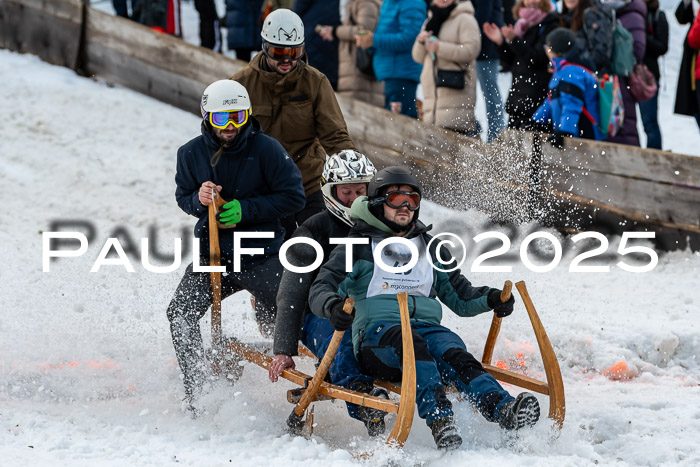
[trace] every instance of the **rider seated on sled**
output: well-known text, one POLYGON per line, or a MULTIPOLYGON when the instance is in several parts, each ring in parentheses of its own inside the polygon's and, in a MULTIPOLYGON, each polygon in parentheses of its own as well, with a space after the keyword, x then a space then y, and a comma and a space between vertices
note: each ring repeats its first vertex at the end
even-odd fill
MULTIPOLYGON (((292 356, 297 355, 298 339, 320 359, 324 356, 334 332, 333 323, 315 316, 308 308, 308 298, 309 290, 319 270, 301 273, 285 269, 278 290, 273 352, 275 356, 269 368, 269 379, 275 383, 284 370, 295 366, 292 356)), ((309 218, 294 233, 294 238, 303 237, 312 238, 322 246, 324 263, 336 245, 330 243, 330 238, 346 238, 353 223, 349 216, 349 208, 357 197, 366 195, 368 183, 377 170, 366 156, 349 148, 329 157, 324 165, 321 182, 323 196, 327 209, 309 218)), ((346 332, 329 372, 331 383, 374 396, 389 398, 386 389, 373 386, 373 378, 362 373, 353 352, 351 334, 346 332)), ((347 403, 349 416, 363 422, 370 436, 376 436, 385 432, 384 411, 347 403)), ((286 259, 295 266, 307 266, 313 263, 317 252, 308 244, 300 243, 289 248, 286 259)))
MULTIPOLYGON (((473 316, 492 310, 500 317, 509 316, 513 310, 514 298, 501 303, 500 290, 487 287, 475 287, 457 270, 445 273, 438 262, 435 241, 426 249, 432 237, 427 233, 429 229, 418 218, 421 196, 421 186, 418 180, 407 168, 389 167, 378 172, 369 184, 367 197, 359 198, 352 205, 350 216, 355 222, 348 237, 368 238, 371 243, 354 246, 351 272, 346 272, 346 247, 336 248, 320 271, 310 290, 309 305, 316 315, 329 319, 337 331, 352 328, 354 350, 363 371, 383 379, 401 380, 402 342, 399 307, 396 292, 407 291, 415 355, 417 384, 416 395, 419 416, 425 419, 439 449, 456 449, 463 440, 455 423, 451 402, 446 398, 445 385, 454 385, 488 421, 498 422, 503 429, 515 430, 536 424, 540 411, 538 401, 532 394, 525 392, 514 398, 489 374, 467 349, 459 336, 441 325, 442 307, 438 299, 459 316, 473 316), (411 242, 419 251, 419 260, 412 269, 399 273, 387 272, 374 261, 373 252, 379 242, 390 237, 401 237, 411 242), (355 307, 351 316, 341 310, 346 296, 355 300, 355 307)), ((399 261, 385 266, 406 265, 412 257, 408 245, 392 242, 387 245, 378 257, 399 261)), ((441 250, 441 259, 450 261, 449 251, 441 250)))

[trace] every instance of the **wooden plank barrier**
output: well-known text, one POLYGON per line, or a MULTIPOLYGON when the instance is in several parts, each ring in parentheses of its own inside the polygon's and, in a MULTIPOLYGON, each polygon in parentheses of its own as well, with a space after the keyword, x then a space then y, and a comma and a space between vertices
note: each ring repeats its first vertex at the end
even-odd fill
MULTIPOLYGON (((593 229, 609 233, 633 230, 649 230, 657 232, 657 245, 663 249, 685 248, 700 249, 700 157, 585 140, 568 140, 563 151, 539 141, 539 135, 509 130, 491 145, 351 99, 338 97, 350 132, 358 147, 380 167, 397 164, 411 167, 421 179, 428 199, 454 209, 475 208, 486 212, 494 219, 516 223, 533 219, 569 231, 593 229)), ((137 23, 86 7, 76 0, 0 0, 0 47, 37 55, 48 62, 73 68, 135 90, 198 115, 201 92, 213 81, 229 77, 246 64, 152 30, 137 23)))

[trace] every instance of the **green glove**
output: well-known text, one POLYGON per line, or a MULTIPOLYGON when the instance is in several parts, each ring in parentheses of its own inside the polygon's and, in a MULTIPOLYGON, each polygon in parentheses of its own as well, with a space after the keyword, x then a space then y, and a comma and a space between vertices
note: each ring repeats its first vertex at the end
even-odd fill
POLYGON ((217 220, 225 225, 230 225, 237 224, 241 222, 242 214, 241 203, 235 199, 227 203, 222 206, 223 211, 217 214, 217 220))

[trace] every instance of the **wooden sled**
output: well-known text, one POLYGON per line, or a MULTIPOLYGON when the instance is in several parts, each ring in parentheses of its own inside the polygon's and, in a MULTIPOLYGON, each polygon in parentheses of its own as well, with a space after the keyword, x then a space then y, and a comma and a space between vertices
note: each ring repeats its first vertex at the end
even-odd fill
MULTIPOLYGON (((416 387, 416 366, 406 292, 397 294, 401 318, 403 354, 403 368, 401 385, 375 380, 375 384, 400 395, 399 402, 373 396, 328 383, 324 379, 336 353, 344 333, 336 330, 327 351, 313 376, 291 369, 284 370, 280 376, 301 387, 287 392, 288 402, 296 404, 286 423, 292 432, 300 432, 305 428, 309 434, 313 431, 313 407, 307 411, 311 402, 334 399, 338 399, 398 415, 386 443, 398 447, 403 446, 411 430, 415 409, 416 387)), ((498 380, 550 396, 549 416, 554 419, 560 428, 563 423, 565 410, 563 385, 560 370, 552 347, 522 281, 515 285, 522 297, 531 320, 543 358, 547 378, 545 382, 492 366, 490 362, 497 336, 500 329, 501 319, 494 316, 484 352, 483 364, 485 369, 498 380)), ((234 338, 223 338, 221 330, 221 272, 211 272, 212 296, 211 330, 213 355, 217 356, 211 367, 220 375, 230 371, 237 372, 238 357, 268 370, 273 358, 261 351, 234 338)), ((213 197, 214 201, 209 207, 210 266, 220 266, 220 252, 216 214, 224 202, 214 190, 213 197)), ((504 302, 510 295, 509 280, 502 295, 504 302)), ((349 313, 352 309, 352 300, 345 302, 344 310, 349 313)), ((300 346, 300 355, 313 355, 300 346)))

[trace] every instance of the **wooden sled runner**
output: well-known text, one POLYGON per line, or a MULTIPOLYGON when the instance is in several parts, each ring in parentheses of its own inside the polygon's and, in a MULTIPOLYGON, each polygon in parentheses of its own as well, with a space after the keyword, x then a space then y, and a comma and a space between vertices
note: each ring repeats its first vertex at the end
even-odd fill
MULTIPOLYGON (((386 443, 402 448, 411 430, 415 410, 416 388, 416 366, 406 292, 397 294, 401 318, 403 354, 403 368, 401 385, 375 380, 375 384, 400 395, 399 401, 383 399, 328 383, 324 379, 334 359, 344 332, 335 331, 327 351, 313 376, 291 369, 284 370, 280 376, 301 387, 288 391, 287 398, 295 406, 287 421, 290 432, 299 433, 305 428, 309 434, 313 431, 313 407, 307 410, 312 402, 333 399, 337 399, 398 415, 386 443)), ((550 400, 549 417, 556 421, 558 427, 562 426, 565 413, 564 387, 558 363, 550 342, 535 310, 524 283, 519 281, 516 286, 522 298, 533 326, 544 364, 547 383, 490 365, 502 319, 494 316, 485 347, 482 361, 483 367, 498 380, 549 396, 550 400)), ((211 272, 212 296, 211 332, 212 338, 212 367, 219 375, 240 372, 238 357, 267 370, 273 359, 259 350, 243 343, 234 338, 224 338, 221 329, 221 272, 211 272)), ((225 203, 214 190, 213 201, 209 206, 210 266, 220 266, 220 250, 218 238, 219 224, 216 219, 217 210, 225 203)), ((510 297, 511 282, 507 281, 502 294, 503 302, 510 297)), ((352 299, 347 299, 343 310, 348 313, 352 310, 352 299)), ((300 355, 313 356, 309 351, 300 346, 300 355)))

